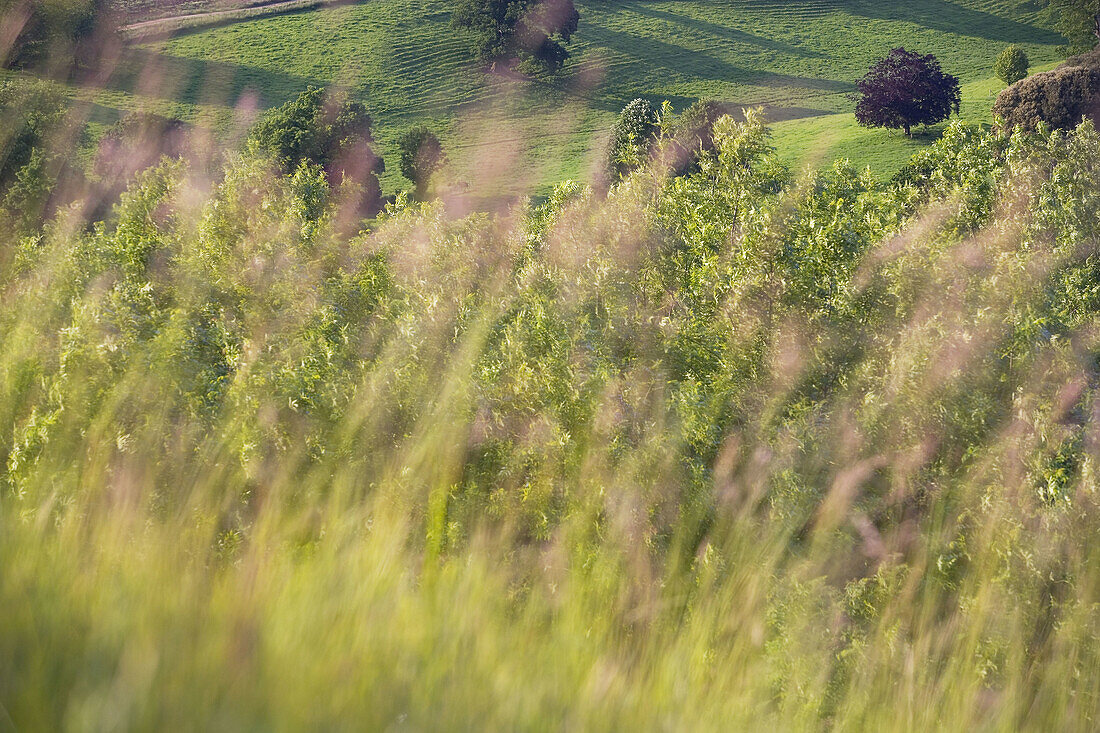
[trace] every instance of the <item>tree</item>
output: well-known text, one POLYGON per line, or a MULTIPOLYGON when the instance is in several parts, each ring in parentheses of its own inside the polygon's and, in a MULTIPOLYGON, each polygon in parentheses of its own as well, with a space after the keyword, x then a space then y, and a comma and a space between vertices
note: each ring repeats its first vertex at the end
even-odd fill
POLYGON ((376 175, 384 170, 384 162, 373 150, 372 120, 363 104, 350 99, 343 93, 328 94, 325 89, 310 86, 296 98, 277 108, 270 110, 253 129, 250 138, 255 145, 275 156, 288 172, 295 170, 304 161, 322 166, 334 187, 347 182, 360 188, 361 208, 369 212, 376 210, 381 198, 381 189, 376 175))
POLYGON ((422 198, 432 175, 443 163, 445 158, 440 141, 434 133, 425 125, 417 125, 405 132, 398 140, 398 146, 400 153, 400 166, 402 174, 415 184, 418 198, 422 198))
POLYGON ((645 162, 652 142, 659 128, 658 115, 649 101, 638 97, 626 105, 621 112, 613 128, 607 158, 607 170, 611 183, 645 162))
POLYGON ((68 117, 70 102, 56 86, 38 79, 15 76, 0 83, 0 119, 4 120, 5 134, 0 142, 0 204, 23 225, 30 225, 63 203, 71 200, 82 187, 84 165, 78 150, 87 140, 87 128, 68 117))
POLYGON ((908 137, 914 125, 938 123, 948 118, 952 112, 958 112, 961 96, 958 78, 943 72, 934 55, 921 55, 898 47, 872 65, 867 73, 857 84, 859 96, 855 112, 856 120, 863 126, 903 129, 908 137))
POLYGON ((578 29, 579 15, 572 0, 459 0, 452 18, 452 26, 473 32, 473 43, 479 57, 485 61, 512 58, 522 58, 545 70, 553 72, 560 70, 568 56, 565 46, 578 29))
POLYGON ((81 63, 87 61, 86 57, 95 51, 94 36, 97 26, 108 14, 109 0, 0 0, 0 16, 8 27, 5 32, 14 32, 14 36, 5 47, 4 65, 10 67, 34 67, 50 61, 56 67, 65 67, 72 63, 81 63))
POLYGON ((1100 40, 1100 0, 1048 0, 1048 4, 1055 13, 1057 28, 1068 41, 1071 49, 1077 52, 1090 51, 1100 40))
POLYGON ((993 69, 996 76, 1006 84, 1011 85, 1026 77, 1029 71, 1029 58, 1023 50, 1013 44, 1006 47, 995 61, 993 69))

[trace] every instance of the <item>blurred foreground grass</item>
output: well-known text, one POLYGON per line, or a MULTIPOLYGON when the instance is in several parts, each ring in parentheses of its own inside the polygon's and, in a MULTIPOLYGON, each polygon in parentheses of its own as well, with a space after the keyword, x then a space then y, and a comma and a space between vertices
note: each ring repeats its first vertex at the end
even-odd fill
POLYGON ((1100 513, 1097 498, 1100 139, 1093 129, 1012 138, 956 124, 887 186, 841 163, 806 178, 788 174, 754 117, 717 123, 714 148, 671 175, 660 158, 604 196, 567 182, 543 205, 470 214, 462 192, 414 206, 399 198, 368 232, 358 232, 320 168, 306 164, 287 176, 254 151, 205 160, 198 130, 190 153, 144 172, 107 214, 92 185, 64 204, 15 186, 8 196, 0 271, 0 606, 0 715, 20 730, 579 729, 1095 730, 1100 702, 1100 513))

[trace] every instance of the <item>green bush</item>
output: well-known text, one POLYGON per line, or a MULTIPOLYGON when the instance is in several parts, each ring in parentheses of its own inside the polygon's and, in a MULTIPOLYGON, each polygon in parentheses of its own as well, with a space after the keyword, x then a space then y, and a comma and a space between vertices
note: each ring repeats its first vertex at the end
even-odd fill
POLYGON ((1029 70, 1029 60, 1025 52, 1015 45, 1008 45, 998 56, 993 67, 995 76, 1006 84, 1010 85, 1027 77, 1029 70))
POLYGON ((659 118, 651 103, 645 99, 640 98, 633 100, 624 107, 612 129, 607 155, 607 170, 610 182, 614 182, 626 174, 647 162, 651 145, 659 130, 659 118))

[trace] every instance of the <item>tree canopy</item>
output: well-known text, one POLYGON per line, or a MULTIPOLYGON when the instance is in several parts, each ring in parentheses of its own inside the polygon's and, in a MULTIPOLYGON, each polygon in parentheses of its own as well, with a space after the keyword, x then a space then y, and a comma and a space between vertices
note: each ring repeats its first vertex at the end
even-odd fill
POLYGON ((855 114, 857 121, 863 126, 902 129, 910 136, 913 125, 934 124, 949 118, 952 111, 958 113, 961 96, 959 81, 956 77, 943 72, 935 56, 917 54, 901 47, 891 50, 887 56, 875 62, 857 85, 859 94, 855 114))
POLYGON ((513 58, 531 62, 537 67, 552 72, 560 69, 569 55, 565 47, 577 30, 579 22, 579 14, 572 0, 459 0, 452 17, 454 27, 470 31, 477 54, 484 61, 513 58))
POLYGON ((1048 5, 1056 14, 1058 29, 1069 42, 1070 48, 1076 51, 1086 51, 1096 46, 1100 39, 1100 0, 1048 0, 1048 5))
POLYGON ((363 103, 349 99, 344 93, 329 94, 325 89, 311 86, 294 99, 268 112, 253 128, 251 141, 278 159, 289 172, 304 162, 319 165, 325 170, 334 186, 348 181, 361 187, 365 210, 376 210, 382 194, 376 175, 384 170, 384 164, 373 148, 372 120, 363 103))
POLYGON ((1012 84, 1026 77, 1029 70, 1029 60, 1027 54, 1017 46, 1013 44, 1005 48, 994 63, 994 74, 1002 81, 1007 84, 1012 84))
POLYGON ((417 195, 422 197, 432 174, 443 164, 444 156, 441 144, 437 136, 426 126, 421 124, 408 129, 398 140, 398 146, 400 153, 400 168, 403 175, 415 184, 417 195))

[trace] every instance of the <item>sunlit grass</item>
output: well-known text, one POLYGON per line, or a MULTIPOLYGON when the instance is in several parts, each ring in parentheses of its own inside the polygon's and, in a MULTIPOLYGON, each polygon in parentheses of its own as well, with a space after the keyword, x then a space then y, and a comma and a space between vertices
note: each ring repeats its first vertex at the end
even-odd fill
MULTIPOLYGON (((715 99, 734 105, 767 105, 776 119, 846 113, 853 106, 848 96, 870 63, 898 44, 938 56, 946 69, 968 83, 990 78, 993 59, 1011 41, 1026 49, 1035 65, 1058 60, 1060 39, 1028 3, 922 0, 902 6, 852 0, 805 3, 759 2, 637 2, 622 0, 577 3, 583 19, 565 76, 525 87, 483 74, 466 43, 449 25, 449 7, 444 0, 376 0, 358 5, 269 18, 195 32, 148 47, 163 56, 168 94, 190 103, 211 92, 201 81, 210 77, 231 106, 246 88, 256 91, 265 106, 285 102, 309 83, 348 84, 375 114, 387 157, 393 157, 392 144, 407 125, 427 121, 441 131, 446 145, 474 162, 482 151, 524 140, 517 153, 543 195, 564 177, 584 178, 602 135, 625 104, 639 95, 683 109, 696 99, 715 99), (562 108, 572 111, 568 125, 557 123, 562 108)), ((846 126, 810 119, 801 133, 778 137, 790 159, 803 159, 802 146, 817 144, 820 124, 839 137, 837 154, 885 170, 911 155, 913 145, 884 135, 861 138, 846 126)), ((405 183, 392 171, 383 183, 389 191, 405 183)), ((466 168, 472 181, 477 175, 476 162, 466 168)))
MULTIPOLYGON (((781 155, 792 167, 817 169, 826 167, 837 159, 847 159, 859 168, 868 167, 878 176, 887 179, 903 166, 912 155, 934 142, 942 132, 944 124, 917 130, 915 137, 907 138, 901 130, 866 129, 858 125, 852 113, 841 113, 774 122, 774 142, 781 155)), ((992 124, 992 107, 997 95, 1005 86, 1000 80, 990 77, 962 84, 962 102, 959 118, 971 124, 992 124)), ((1032 74, 1056 67, 1055 62, 1031 68, 1032 74)))

